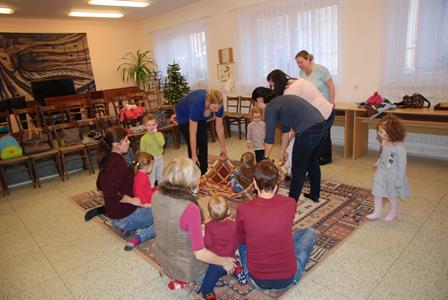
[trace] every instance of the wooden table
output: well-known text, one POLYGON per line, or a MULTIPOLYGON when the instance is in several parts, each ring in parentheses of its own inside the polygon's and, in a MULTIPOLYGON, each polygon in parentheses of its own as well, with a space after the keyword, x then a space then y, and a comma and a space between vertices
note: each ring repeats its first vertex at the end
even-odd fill
MULTIPOLYGON (((336 111, 335 126, 344 126, 344 158, 350 157, 354 160, 363 156, 368 152, 368 134, 369 128, 376 128, 380 118, 369 119, 364 108, 359 108, 357 104, 351 103, 336 103, 336 111)), ((384 114, 394 114, 400 118, 407 132, 414 132, 441 135, 448 135, 448 111, 435 110, 431 108, 415 109, 408 108, 404 109, 398 109, 385 111, 384 114)))

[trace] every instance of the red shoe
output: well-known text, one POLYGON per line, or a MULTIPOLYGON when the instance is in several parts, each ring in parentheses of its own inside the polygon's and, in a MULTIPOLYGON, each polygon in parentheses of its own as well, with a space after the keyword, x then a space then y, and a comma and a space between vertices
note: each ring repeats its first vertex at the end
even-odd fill
POLYGON ((215 300, 217 299, 216 296, 214 292, 211 292, 207 294, 204 299, 207 300, 215 300))
POLYGON ((188 286, 189 284, 185 282, 179 280, 173 279, 168 284, 168 288, 172 290, 182 289, 188 286))

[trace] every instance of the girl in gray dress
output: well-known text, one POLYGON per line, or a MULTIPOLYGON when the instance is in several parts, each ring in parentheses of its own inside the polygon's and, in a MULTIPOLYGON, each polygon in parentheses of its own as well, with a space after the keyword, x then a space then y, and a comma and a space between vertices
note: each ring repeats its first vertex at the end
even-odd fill
POLYGON ((409 196, 409 189, 406 174, 406 166, 407 160, 406 155, 406 150, 403 142, 405 137, 405 133, 404 128, 399 119, 393 115, 387 115, 381 119, 378 125, 378 135, 381 140, 382 150, 379 158, 375 165, 377 167, 372 186, 372 193, 374 197, 374 212, 366 216, 369 219, 376 219, 380 217, 382 208, 383 198, 387 198, 390 203, 390 209, 384 220, 390 221, 395 220, 397 213, 397 197, 403 198, 409 196))

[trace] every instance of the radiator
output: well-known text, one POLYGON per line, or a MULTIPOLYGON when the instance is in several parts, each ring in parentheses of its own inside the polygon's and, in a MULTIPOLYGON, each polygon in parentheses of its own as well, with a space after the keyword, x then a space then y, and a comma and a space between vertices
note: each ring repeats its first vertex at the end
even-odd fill
MULTIPOLYGON (((435 159, 448 160, 448 135, 437 135, 407 132, 405 142, 407 151, 409 155, 435 159)), ((344 146, 344 127, 338 126, 333 126, 331 132, 333 145, 344 146)), ((368 149, 370 150, 379 151, 379 144, 376 138, 376 130, 370 128, 369 133, 369 138, 368 149)))

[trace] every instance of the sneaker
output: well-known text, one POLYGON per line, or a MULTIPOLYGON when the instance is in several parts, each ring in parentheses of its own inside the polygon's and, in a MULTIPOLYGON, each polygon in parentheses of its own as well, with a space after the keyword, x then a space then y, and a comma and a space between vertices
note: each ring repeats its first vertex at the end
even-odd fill
POLYGON ((173 279, 168 284, 168 288, 172 290, 182 289, 188 286, 189 284, 185 282, 179 280, 173 279))
POLYGON ((140 237, 137 233, 134 238, 129 242, 128 243, 124 248, 125 251, 129 251, 133 249, 137 246, 142 242, 140 237))
POLYGON ((217 299, 215 293, 213 292, 208 293, 207 295, 205 295, 204 299, 209 300, 215 300, 217 299))
POLYGON ((234 273, 237 279, 239 284, 242 286, 247 284, 248 282, 247 278, 243 271, 241 267, 236 267, 234 273))
POLYGON ((99 215, 104 214, 106 213, 105 208, 105 206, 99 206, 94 208, 93 208, 87 211, 86 212, 84 218, 86 222, 99 215))
POLYGON ((319 163, 320 163, 321 166, 326 165, 331 163, 333 161, 330 159, 320 159, 319 163))

